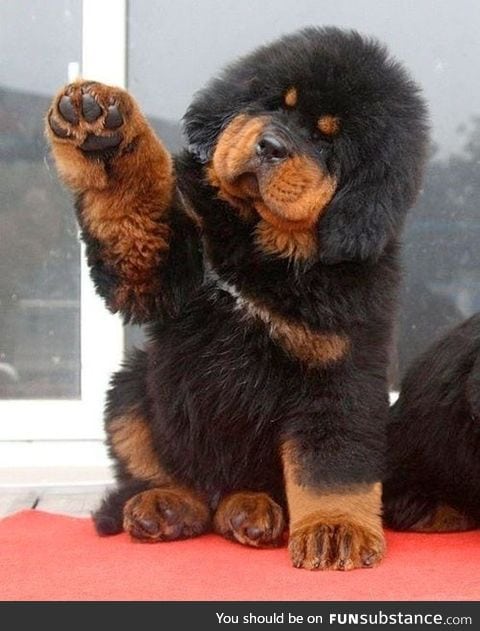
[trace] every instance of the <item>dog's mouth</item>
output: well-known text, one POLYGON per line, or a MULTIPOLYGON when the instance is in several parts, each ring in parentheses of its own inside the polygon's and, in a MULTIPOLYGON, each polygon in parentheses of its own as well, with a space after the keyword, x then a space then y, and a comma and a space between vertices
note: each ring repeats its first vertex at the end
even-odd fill
POLYGON ((313 226, 332 198, 336 189, 335 179, 321 168, 320 164, 312 158, 297 152, 285 131, 274 128, 268 116, 251 117, 241 114, 232 120, 219 137, 208 171, 208 179, 219 191, 219 196, 244 212, 254 209, 265 221, 284 230, 306 230, 313 226))

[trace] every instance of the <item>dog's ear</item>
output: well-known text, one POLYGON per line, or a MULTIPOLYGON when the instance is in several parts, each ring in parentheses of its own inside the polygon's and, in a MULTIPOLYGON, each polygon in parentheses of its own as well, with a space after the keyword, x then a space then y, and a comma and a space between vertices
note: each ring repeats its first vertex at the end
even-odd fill
POLYGON ((480 355, 479 353, 474 363, 467 381, 467 400, 469 404, 472 415, 480 420, 480 355))
POLYGON ((341 185, 318 224, 319 254, 321 262, 329 264, 358 260, 362 261, 378 259, 389 242, 400 233, 408 208, 413 204, 420 185, 423 162, 418 159, 411 164, 411 171, 383 163, 361 169, 341 185))
POLYGON ((189 151, 193 154, 202 162, 206 162, 210 159, 217 139, 223 128, 249 103, 248 95, 241 91, 246 87, 240 80, 232 82, 225 77, 211 80, 204 89, 197 92, 193 100, 182 119, 184 134, 187 138, 189 151))
POLYGON ((188 149, 202 162, 207 162, 210 158, 217 138, 222 129, 228 122, 232 115, 230 112, 225 112, 225 102, 218 98, 218 94, 213 94, 209 103, 203 92, 198 95, 196 99, 189 107, 183 118, 183 130, 188 142, 188 149))

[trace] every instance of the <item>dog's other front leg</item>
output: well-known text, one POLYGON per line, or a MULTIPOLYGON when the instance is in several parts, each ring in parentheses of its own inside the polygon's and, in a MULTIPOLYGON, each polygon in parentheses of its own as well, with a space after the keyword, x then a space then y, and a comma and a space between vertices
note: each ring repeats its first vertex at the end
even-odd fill
POLYGON ((289 549, 293 566, 307 569, 330 569, 345 570, 375 566, 385 554, 385 544, 381 514, 382 485, 380 479, 383 437, 381 429, 378 436, 369 438, 356 433, 352 427, 342 428, 338 418, 334 420, 330 418, 318 421, 316 428, 308 423, 303 431, 284 439, 282 447, 282 457, 289 514, 289 549))

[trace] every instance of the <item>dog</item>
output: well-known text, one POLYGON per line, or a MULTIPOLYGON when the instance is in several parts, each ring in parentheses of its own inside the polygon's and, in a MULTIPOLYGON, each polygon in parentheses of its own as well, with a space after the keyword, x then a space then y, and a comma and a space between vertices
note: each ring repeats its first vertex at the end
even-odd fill
POLYGON ((480 527, 480 314, 476 314, 443 336, 414 361, 404 377, 399 398, 393 407, 388 430, 388 446, 389 474, 385 481, 385 521, 391 528, 424 532, 462 531, 480 527))
POLYGON ((425 105, 416 85, 382 45, 355 32, 311 27, 262 47, 230 66, 195 96, 183 120, 188 147, 172 158, 157 138, 132 97, 124 90, 89 81, 77 81, 58 92, 47 115, 47 131, 60 176, 75 191, 77 214, 94 283, 110 310, 122 314, 125 321, 148 324, 147 348, 134 351, 114 378, 107 399, 105 426, 110 453, 115 463, 117 485, 93 516, 100 535, 125 531, 139 541, 154 542, 192 537, 210 531, 251 547, 281 546, 289 522, 288 543, 293 566, 311 569, 372 567, 383 557, 385 547, 381 516, 381 482, 384 471, 388 401, 386 372, 399 277, 399 238, 406 213, 419 191, 428 140, 425 105))

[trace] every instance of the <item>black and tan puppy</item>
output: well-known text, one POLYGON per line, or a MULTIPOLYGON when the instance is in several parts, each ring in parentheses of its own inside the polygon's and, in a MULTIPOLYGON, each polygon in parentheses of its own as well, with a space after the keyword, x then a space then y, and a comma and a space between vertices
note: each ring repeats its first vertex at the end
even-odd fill
POLYGON ((69 85, 58 94, 48 115, 48 129, 59 172, 77 195, 77 210, 94 282, 111 311, 120 312, 128 322, 150 323, 147 350, 135 352, 113 379, 106 412, 107 441, 116 464, 118 485, 94 516, 99 533, 108 535, 124 530, 143 541, 162 541, 194 536, 212 529, 226 537, 254 547, 280 544, 288 510, 290 551, 295 567, 344 569, 375 565, 385 552, 381 520, 381 492, 388 407, 386 367, 399 274, 398 241, 405 214, 418 192, 426 144, 425 110, 414 84, 379 44, 352 32, 310 28, 259 49, 230 67, 196 96, 184 119, 188 148, 173 160, 156 137, 131 96, 119 89, 85 81, 69 85))
POLYGON ((477 314, 453 330, 433 345, 412 364, 403 381, 399 399, 392 409, 392 416, 388 431, 389 475, 385 484, 385 518, 388 525, 397 529, 435 532, 465 530, 480 527, 480 314, 477 314))

